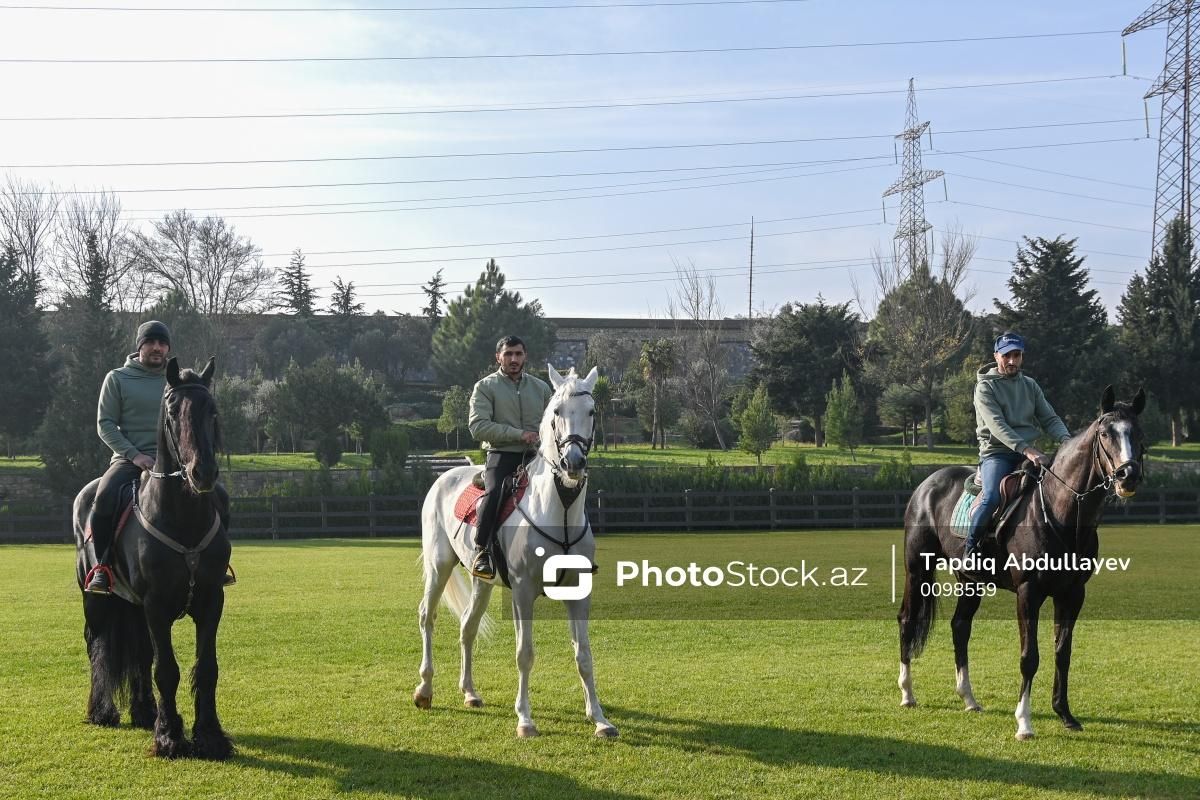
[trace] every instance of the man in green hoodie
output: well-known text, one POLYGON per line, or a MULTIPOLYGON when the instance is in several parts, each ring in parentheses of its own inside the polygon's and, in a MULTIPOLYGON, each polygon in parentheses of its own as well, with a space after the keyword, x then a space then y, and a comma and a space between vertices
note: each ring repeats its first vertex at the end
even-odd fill
POLYGON ((537 446, 539 439, 538 431, 544 411, 553 393, 549 384, 523 371, 527 354, 524 342, 518 337, 509 335, 497 341, 495 358, 499 368, 476 383, 471 394, 468 427, 474 439, 481 442, 487 451, 484 480, 487 493, 484 507, 478 518, 475 538, 476 552, 471 567, 472 574, 485 580, 494 580, 495 570, 489 551, 489 543, 495 529, 500 507, 502 483, 521 465, 526 450, 537 446))
POLYGON ((981 533, 1000 501, 999 485, 1002 478, 1013 471, 1026 459, 1039 465, 1048 463, 1048 457, 1035 446, 1034 441, 1043 433, 1061 442, 1070 437, 1068 429, 1050 405, 1035 380, 1022 372, 1025 341, 1018 333, 1005 332, 994 341, 994 365, 986 364, 978 370, 974 399, 980 455, 981 499, 972 512, 970 530, 965 543, 964 557, 977 552, 981 533))
POLYGON ((108 373, 102 387, 97 410, 97 433, 113 453, 109 467, 101 478, 88 522, 99 563, 85 589, 90 594, 111 594, 110 552, 118 508, 120 489, 138 477, 142 471, 153 469, 156 460, 157 432, 160 405, 165 385, 165 366, 170 347, 170 332, 164 323, 151 319, 138 327, 134 352, 128 355, 123 366, 108 373))

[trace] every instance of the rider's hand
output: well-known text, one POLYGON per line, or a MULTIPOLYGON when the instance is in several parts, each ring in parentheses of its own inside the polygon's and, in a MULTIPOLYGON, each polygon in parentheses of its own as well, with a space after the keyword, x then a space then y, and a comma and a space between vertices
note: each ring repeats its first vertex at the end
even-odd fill
POLYGON ((533 431, 524 431, 521 435, 521 442, 527 445, 535 445, 538 443, 539 439, 538 433, 533 431))
POLYGON ((148 471, 153 469, 155 465, 155 460, 147 455, 140 453, 132 459, 132 462, 143 470, 148 471))
POLYGON ((1034 447, 1028 447, 1023 451, 1024 456, 1030 461, 1039 466, 1045 466, 1049 460, 1046 454, 1034 447))

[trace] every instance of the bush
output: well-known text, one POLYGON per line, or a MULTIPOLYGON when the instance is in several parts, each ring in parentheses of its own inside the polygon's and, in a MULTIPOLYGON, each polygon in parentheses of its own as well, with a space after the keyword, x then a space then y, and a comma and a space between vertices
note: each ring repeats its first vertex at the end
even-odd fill
MULTIPOLYGON (((694 446, 701 449, 718 449, 719 445, 712 425, 710 421, 688 410, 683 414, 677 428, 684 439, 694 446)), ((729 419, 725 418, 719 421, 720 428, 727 448, 734 448, 738 437, 729 419)))
POLYGON ((414 450, 437 450, 445 448, 445 436, 437 430, 437 419, 424 419, 407 422, 398 423, 395 427, 405 432, 408 436, 410 448, 414 450))
POLYGON ((386 428, 378 429, 370 434, 368 445, 372 460, 372 466, 377 469, 387 469, 393 467, 403 467, 406 461, 410 446, 408 433, 396 424, 386 428))

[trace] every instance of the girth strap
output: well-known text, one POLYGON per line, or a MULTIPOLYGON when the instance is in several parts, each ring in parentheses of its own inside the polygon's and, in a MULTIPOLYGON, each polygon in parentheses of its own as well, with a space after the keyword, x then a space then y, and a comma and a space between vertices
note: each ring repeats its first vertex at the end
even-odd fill
POLYGON ((188 596, 184 607, 179 616, 181 618, 188 613, 193 597, 196 573, 202 552, 210 545, 220 529, 220 514, 214 511, 214 518, 212 526, 204 537, 195 547, 187 548, 151 524, 144 515, 139 505, 134 504, 134 512, 139 522, 148 533, 160 542, 175 552, 183 556, 189 572, 188 596))

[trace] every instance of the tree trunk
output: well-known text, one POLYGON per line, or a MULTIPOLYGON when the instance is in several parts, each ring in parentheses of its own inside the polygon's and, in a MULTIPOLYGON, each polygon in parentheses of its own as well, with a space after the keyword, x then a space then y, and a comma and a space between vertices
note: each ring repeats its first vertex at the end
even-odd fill
POLYGON ((934 448, 934 440, 932 423, 933 401, 931 396, 927 396, 925 403, 925 424, 927 440, 926 446, 931 452, 934 448))
POLYGON ((825 435, 822 423, 823 419, 823 415, 817 414, 813 414, 814 440, 815 447, 825 447, 825 435))
POLYGON ((1172 447, 1179 447, 1182 443, 1183 439, 1182 426, 1182 414, 1180 409, 1176 408, 1171 412, 1171 429, 1172 447))
POLYGON ((719 447, 722 451, 726 451, 728 449, 721 432, 718 420, 713 416, 711 419, 713 425, 714 431, 719 447))

